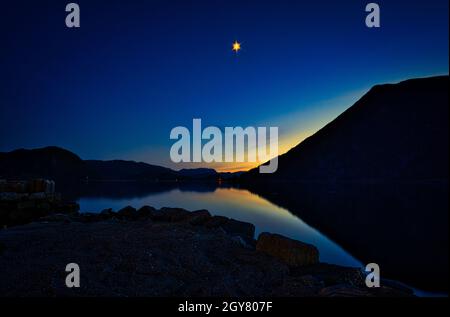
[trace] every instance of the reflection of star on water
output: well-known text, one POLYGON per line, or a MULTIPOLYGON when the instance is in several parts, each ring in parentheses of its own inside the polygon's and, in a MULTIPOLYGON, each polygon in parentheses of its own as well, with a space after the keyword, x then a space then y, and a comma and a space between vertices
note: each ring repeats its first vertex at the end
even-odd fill
POLYGON ((239 42, 235 41, 233 44, 233 46, 232 50, 237 53, 238 53, 239 50, 241 50, 241 44, 239 42))

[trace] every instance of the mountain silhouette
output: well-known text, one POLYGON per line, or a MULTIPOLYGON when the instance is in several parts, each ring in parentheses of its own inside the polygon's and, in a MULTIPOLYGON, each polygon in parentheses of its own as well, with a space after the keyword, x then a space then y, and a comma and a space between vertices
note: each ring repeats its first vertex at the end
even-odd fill
POLYGON ((128 181, 145 181, 150 180, 177 179, 177 173, 171 169, 139 162, 116 160, 109 161, 89 160, 83 160, 75 154, 67 150, 57 147, 46 147, 44 148, 28 150, 22 149, 9 152, 0 152, 0 178, 17 179, 44 178, 56 180, 58 182, 71 182, 83 180, 92 180, 111 181, 115 180, 128 181))
POLYGON ((217 176, 217 174, 218 174, 216 170, 208 168, 195 168, 193 169, 181 169, 179 172, 180 175, 190 177, 196 177, 200 178, 204 177, 217 176))
POLYGON ((166 179, 176 179, 177 173, 171 169, 159 166, 147 164, 148 163, 120 160, 104 161, 96 160, 87 160, 85 161, 88 178, 94 180, 104 180, 108 181, 117 180, 127 180, 138 181, 166 179))
POLYGON ((77 179, 82 177, 85 173, 85 163, 79 156, 67 150, 57 147, 51 146, 49 147, 29 150, 25 149, 20 149, 9 152, 0 152, 0 178, 21 179, 40 178, 44 178, 56 180, 67 179, 77 179))
POLYGON ((194 180, 202 180, 215 181, 220 177, 224 179, 233 179, 241 174, 240 172, 234 173, 220 173, 213 169, 207 168, 201 168, 183 169, 176 171, 165 167, 127 160, 83 160, 75 154, 65 149, 54 146, 34 149, 20 149, 9 152, 0 152, 0 178, 13 179, 22 179, 43 178, 55 180, 59 183, 70 183, 89 180, 96 181, 130 181, 183 180, 187 181, 194 180))
POLYGON ((441 76, 428 78, 408 80, 400 83, 375 86, 356 103, 319 131, 283 155, 279 156, 278 169, 274 174, 260 174, 258 167, 245 174, 242 179, 314 181, 362 181, 413 180, 448 179, 449 139, 448 121, 449 116, 448 95, 449 76, 441 76))

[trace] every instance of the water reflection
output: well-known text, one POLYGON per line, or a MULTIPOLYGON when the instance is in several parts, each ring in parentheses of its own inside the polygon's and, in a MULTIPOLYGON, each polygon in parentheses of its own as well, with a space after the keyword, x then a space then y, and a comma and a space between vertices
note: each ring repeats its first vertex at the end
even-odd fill
POLYGON ((221 215, 252 223, 256 226, 257 233, 266 231, 280 234, 315 245, 319 248, 323 262, 349 266, 362 266, 358 259, 363 263, 378 262, 385 278, 395 279, 425 290, 446 292, 448 288, 448 183, 431 182, 427 183, 353 184, 339 184, 335 183, 321 184, 304 183, 276 184, 259 186, 255 184, 241 184, 241 188, 218 186, 213 182, 169 183, 92 183, 62 191, 64 195, 80 203, 82 211, 97 212, 107 208, 120 209, 129 204, 137 208, 147 204, 156 207, 181 207, 189 210, 208 209, 213 215, 221 215))
MULTIPOLYGON (((111 208, 118 210, 128 205, 138 208, 144 205, 149 205, 157 208, 166 207, 180 207, 189 210, 207 209, 214 215, 220 215, 255 224, 256 230, 256 236, 262 232, 278 233, 288 237, 310 243, 318 247, 321 261, 336 264, 350 266, 361 266, 361 263, 335 243, 319 232, 285 209, 277 206, 262 198, 246 190, 234 188, 218 188, 203 185, 200 189, 198 186, 193 186, 171 189, 161 192, 151 192, 144 195, 134 197, 122 196, 114 197, 98 196, 78 198, 78 202, 82 211, 99 212, 104 209, 111 208)), ((107 186, 122 187, 123 185, 116 184, 107 186)))
POLYGON ((384 278, 395 279, 425 290, 446 292, 448 288, 448 197, 449 191, 448 182, 431 180, 419 182, 408 181, 402 182, 330 182, 326 183, 300 182, 265 184, 248 183, 247 187, 253 192, 299 216, 302 220, 324 233, 334 241, 343 246, 364 263, 379 263, 384 278))

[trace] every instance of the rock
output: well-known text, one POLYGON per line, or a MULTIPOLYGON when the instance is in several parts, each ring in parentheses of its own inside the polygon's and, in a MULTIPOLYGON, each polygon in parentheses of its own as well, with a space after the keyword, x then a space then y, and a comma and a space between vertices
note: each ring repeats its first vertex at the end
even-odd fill
POLYGON ((400 282, 394 280, 386 279, 382 279, 381 281, 381 285, 385 287, 387 287, 393 290, 396 290, 402 293, 411 294, 409 295, 414 295, 414 291, 411 288, 404 284, 400 282))
POLYGON ((213 216, 212 218, 208 220, 205 224, 206 227, 211 228, 216 228, 222 225, 228 221, 228 218, 221 216, 213 216))
POLYGON ((86 223, 90 223, 97 222, 101 220, 101 215, 96 213, 82 213, 80 219, 81 222, 86 223))
POLYGON ((253 239, 255 232, 255 226, 252 224, 232 219, 227 218, 222 216, 214 216, 204 224, 205 226, 211 228, 216 228, 220 227, 227 233, 232 235, 236 235, 253 239))
POLYGON ((110 208, 106 209, 105 209, 100 212, 100 218, 103 220, 107 220, 112 218, 116 216, 117 214, 110 208))
POLYGON ((33 221, 34 220, 39 218, 45 215, 36 212, 30 209, 24 209, 18 209, 11 212, 7 215, 6 225, 14 225, 25 224, 33 221))
POLYGON ((21 194, 13 192, 1 192, 0 195, 0 201, 16 201, 22 198, 27 196, 27 194, 21 194))
POLYGON ((46 180, 46 186, 45 193, 48 194, 54 194, 55 192, 55 182, 50 180, 46 180))
POLYGON ((311 288, 321 287, 325 286, 323 285, 324 283, 320 279, 312 275, 303 275, 305 276, 301 276, 296 280, 299 282, 304 286, 311 288))
POLYGON ((99 213, 101 214, 110 215, 110 214, 114 214, 114 210, 113 212, 112 208, 108 208, 103 210, 99 213))
POLYGON ((206 210, 197 210, 199 211, 195 211, 191 212, 190 217, 189 223, 193 225, 204 225, 210 218, 211 220, 211 214, 206 210))
POLYGON ((79 204, 75 202, 60 202, 55 208, 55 212, 62 213, 67 213, 69 214, 74 213, 78 213, 78 212, 80 208, 79 204))
POLYGON ((184 209, 180 208, 170 208, 164 207, 154 213, 152 217, 152 219, 156 221, 177 222, 183 221, 189 219, 190 215, 190 212, 184 209))
POLYGON ((243 237, 239 236, 234 236, 230 239, 242 247, 248 249, 254 250, 254 247, 249 243, 243 237))
POLYGON ((47 184, 45 179, 34 179, 30 181, 28 185, 30 194, 31 193, 44 193, 46 190, 47 184))
POLYGON ((248 238, 253 239, 255 234, 255 227, 253 224, 240 221, 232 219, 227 219, 229 220, 225 223, 220 226, 228 233, 233 235, 237 235, 248 238))
POLYGON ((42 200, 38 201, 38 199, 35 203, 36 210, 38 210, 46 214, 50 214, 52 211, 52 207, 50 203, 46 200, 42 200))
POLYGON ((324 288, 319 292, 319 296, 328 297, 372 297, 374 296, 370 291, 367 287, 367 289, 359 288, 344 284, 340 284, 342 285, 336 285, 324 288))
POLYGON ((29 194, 29 199, 34 200, 45 200, 47 197, 45 193, 43 192, 35 192, 37 193, 33 193, 29 194))
MULTIPOLYGON (((86 224, 75 221, 67 225, 62 222, 35 223, 25 226, 0 231, 0 296, 40 297, 45 296, 61 297, 74 296, 170 297, 197 297, 201 296, 222 297, 254 297, 267 298, 282 296, 402 296, 400 292, 384 287, 370 290, 363 285, 349 285, 347 277, 328 279, 341 282, 329 285, 323 281, 323 277, 329 275, 345 275, 353 269, 320 264, 293 268, 275 258, 245 246, 245 238, 223 234, 218 230, 207 230, 203 227, 189 225, 188 221, 209 215, 205 210, 191 213, 186 222, 158 223, 151 221, 102 221, 100 214, 79 214, 79 219, 90 223, 86 224), (75 291, 67 288, 64 283, 64 267, 73 258, 83 268, 85 284, 75 291)), ((64 214, 53 217, 64 219, 78 216, 64 214)), ((106 210, 105 214, 110 214, 112 210, 106 210)), ((152 211, 152 207, 145 210, 152 211)))
POLYGON ((350 267, 346 267, 332 264, 324 263, 319 263, 313 266, 291 267, 290 270, 291 275, 296 276, 312 275, 319 279, 323 284, 322 288, 334 285, 346 285, 359 288, 365 288, 365 276, 361 268, 350 267))
POLYGON ((256 250, 273 256, 294 267, 311 265, 319 263, 319 251, 315 246, 291 239, 285 237, 281 235, 268 233, 261 233, 258 238, 256 246, 256 250))
POLYGON ((137 215, 139 219, 151 219, 154 214, 155 214, 156 210, 154 207, 148 206, 144 206, 137 210, 137 215))
POLYGON ((40 218, 39 220, 42 222, 61 222, 68 223, 73 221, 76 220, 73 216, 65 214, 53 214, 40 218))
POLYGON ((415 297, 414 292, 413 290, 407 287, 406 287, 402 289, 389 287, 385 286, 382 283, 381 287, 377 288, 370 288, 370 291, 373 296, 380 297, 415 297))
POLYGON ((117 215, 119 219, 128 220, 137 220, 138 216, 137 210, 134 208, 130 206, 128 206, 123 208, 117 212, 117 215))
POLYGON ((32 200, 25 200, 27 201, 22 201, 18 202, 16 206, 17 206, 17 210, 29 210, 34 209, 36 205, 36 201, 32 200))
POLYGON ((2 191, 6 192, 15 193, 27 193, 29 185, 28 182, 20 181, 5 181, 3 185, 2 191))
POLYGON ((19 181, 9 180, 11 181, 1 180, 0 183, 0 192, 26 193, 52 193, 52 188, 54 192, 54 182, 49 180, 41 179, 32 179, 34 180, 19 181))

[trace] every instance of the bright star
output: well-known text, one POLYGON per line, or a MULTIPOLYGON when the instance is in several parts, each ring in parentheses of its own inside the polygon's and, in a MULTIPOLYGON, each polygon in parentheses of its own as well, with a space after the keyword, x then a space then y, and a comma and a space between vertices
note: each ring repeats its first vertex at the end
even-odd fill
POLYGON ((233 44, 233 46, 232 50, 237 53, 238 53, 239 50, 241 50, 241 44, 239 42, 235 41, 233 44))

